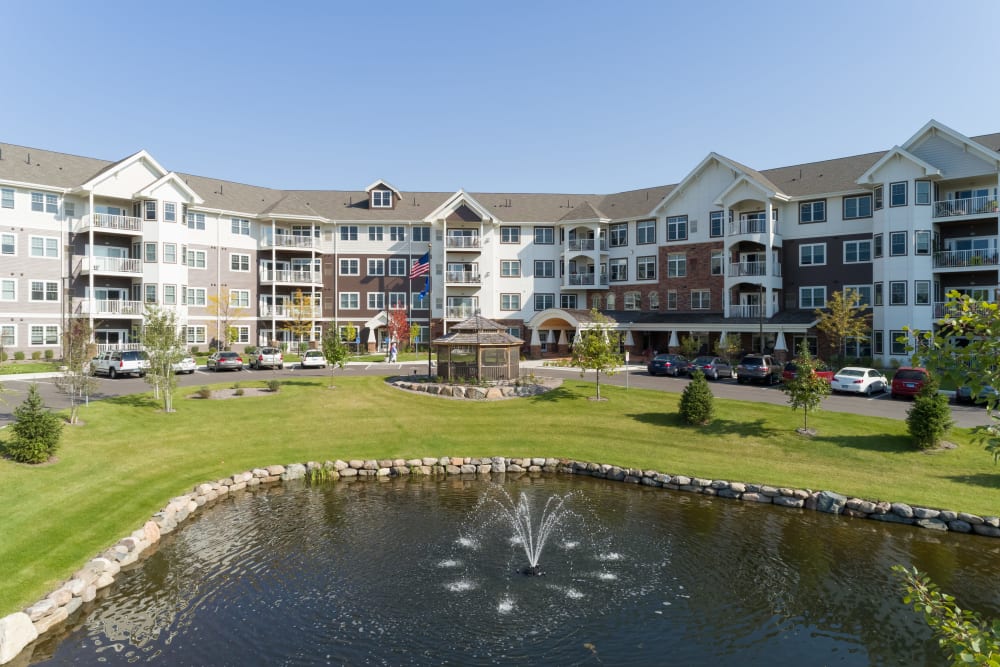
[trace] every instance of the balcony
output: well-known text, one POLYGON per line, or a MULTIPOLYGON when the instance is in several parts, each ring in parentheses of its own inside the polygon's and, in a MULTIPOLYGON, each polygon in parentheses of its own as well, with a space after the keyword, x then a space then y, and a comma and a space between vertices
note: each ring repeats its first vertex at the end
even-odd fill
POLYGON ((144 349, 141 343, 136 342, 134 343, 97 343, 97 352, 99 353, 118 351, 136 351, 144 349))
POLYGON ((84 215, 74 230, 77 233, 88 231, 92 228, 96 231, 134 235, 142 235, 142 219, 137 217, 99 213, 84 215))
POLYGON ((264 249, 274 248, 279 249, 289 249, 316 250, 320 249, 320 239, 312 236, 306 236, 282 234, 278 234, 270 239, 266 238, 261 241, 261 248, 264 249))
POLYGON ((445 240, 446 248, 451 249, 464 250, 462 249, 478 250, 480 247, 480 238, 478 234, 468 236, 448 235, 445 240))
MULTIPOLYGON (((570 273, 565 275, 565 285, 570 286, 593 286, 597 285, 597 275, 593 273, 570 273)), ((599 284, 606 287, 609 283, 607 274, 601 274, 599 284)))
POLYGON ((965 268, 992 267, 998 265, 998 254, 996 250, 986 249, 971 249, 969 250, 958 250, 940 251, 934 253, 934 268, 965 268))
POLYGON ((133 276, 142 275, 142 263, 140 259, 94 256, 96 257, 83 257, 76 268, 79 275, 86 275, 92 272, 96 275, 120 275, 133 276))
POLYGON ((322 283, 321 273, 317 271, 305 270, 283 270, 261 269, 259 275, 261 284, 317 285, 322 283))
POLYGON ((457 306, 448 306, 445 310, 445 317, 449 319, 467 319, 476 315, 479 310, 477 306, 471 305, 461 305, 457 306))
POLYGON ((733 221, 729 223, 729 236, 755 235, 768 233, 768 225, 766 220, 755 218, 742 218, 737 221, 733 221))
POLYGON ((933 218, 939 218, 987 214, 995 216, 998 211, 998 203, 996 197, 988 196, 983 196, 937 201, 933 204, 933 218))
POLYGON ((480 274, 476 271, 454 270, 446 271, 446 282, 450 283, 467 284, 480 284, 481 280, 480 274))
POLYGON ((273 305, 260 304, 260 317, 282 319, 298 320, 302 319, 304 320, 317 319, 321 317, 321 305, 304 306, 282 305, 273 305))
MULTIPOLYGON (((567 249, 571 252, 578 252, 593 251, 597 246, 597 242, 593 239, 569 239, 567 243, 567 249)), ((607 251, 608 248, 606 240, 600 240, 600 251, 607 251)))
POLYGON ((74 311, 76 315, 91 315, 110 318, 117 317, 133 319, 142 317, 144 312, 144 305, 142 301, 138 301, 111 299, 84 299, 76 300, 74 311))
MULTIPOLYGON (((746 277, 763 276, 767 275, 766 266, 766 262, 756 261, 731 263, 727 277, 746 277)), ((772 270, 772 276, 781 277, 781 265, 775 261, 772 270)))
MULTIPOLYGON (((934 318, 954 317, 962 314, 961 308, 949 308, 950 302, 934 302, 933 306, 934 314, 934 318)), ((991 313, 993 304, 986 302, 974 302, 970 304, 969 313, 983 315, 991 313)))

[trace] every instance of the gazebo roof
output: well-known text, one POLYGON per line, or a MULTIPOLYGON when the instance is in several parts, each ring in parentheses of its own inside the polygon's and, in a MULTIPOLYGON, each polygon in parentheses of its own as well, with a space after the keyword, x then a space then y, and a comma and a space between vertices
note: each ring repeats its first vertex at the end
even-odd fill
POLYGON ((485 318, 480 315, 475 315, 451 327, 451 331, 432 342, 437 345, 468 345, 491 346, 519 346, 523 344, 523 340, 507 333, 504 326, 492 320, 485 318))

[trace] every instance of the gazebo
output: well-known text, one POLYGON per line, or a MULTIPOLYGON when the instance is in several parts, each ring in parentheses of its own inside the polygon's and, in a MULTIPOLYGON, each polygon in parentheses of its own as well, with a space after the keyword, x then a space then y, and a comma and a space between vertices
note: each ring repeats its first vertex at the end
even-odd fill
POLYGON ((519 375, 520 348, 524 341, 507 333, 502 325, 494 321, 476 315, 450 328, 450 332, 432 341, 437 351, 437 369, 440 376, 450 382, 472 378, 492 382, 516 379, 519 375))

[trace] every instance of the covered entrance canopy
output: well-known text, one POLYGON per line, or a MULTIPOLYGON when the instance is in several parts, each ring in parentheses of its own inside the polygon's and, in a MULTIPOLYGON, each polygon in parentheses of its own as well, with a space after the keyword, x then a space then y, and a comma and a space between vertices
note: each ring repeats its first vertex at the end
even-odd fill
POLYGON ((474 379, 493 382, 516 379, 519 375, 520 348, 524 341, 507 333, 501 324, 477 315, 451 327, 447 334, 432 341, 437 351, 437 362, 438 374, 447 381, 474 379))

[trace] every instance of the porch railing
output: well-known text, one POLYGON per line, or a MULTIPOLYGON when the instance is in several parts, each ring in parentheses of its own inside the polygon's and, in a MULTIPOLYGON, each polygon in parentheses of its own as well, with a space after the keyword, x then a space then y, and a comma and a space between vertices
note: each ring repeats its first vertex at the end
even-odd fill
POLYGON ((999 208, 996 196, 979 196, 964 198, 938 201, 934 202, 933 211, 934 217, 945 217, 997 213, 999 208))
POLYGON ((480 239, 478 234, 471 236, 446 236, 446 247, 455 249, 472 248, 480 248, 480 239))
POLYGON ((123 300, 113 299, 82 299, 77 305, 76 310, 77 314, 88 315, 139 317, 143 316, 144 310, 144 305, 142 301, 123 300))
POLYGON ((446 281, 453 283, 478 284, 481 281, 480 274, 476 271, 450 270, 446 272, 446 281))
POLYGON ((997 251, 988 249, 973 249, 969 250, 955 250, 934 252, 934 268, 987 266, 995 266, 999 263, 997 251))
POLYGON ((79 265, 79 270, 83 272, 95 271, 93 272, 138 274, 142 274, 142 263, 140 259, 112 257, 93 256, 95 257, 83 257, 79 265))
POLYGON ((142 233, 142 218, 120 215, 116 215, 104 213, 95 213, 83 216, 78 226, 77 230, 82 231, 91 227, 104 230, 134 233, 142 233))

